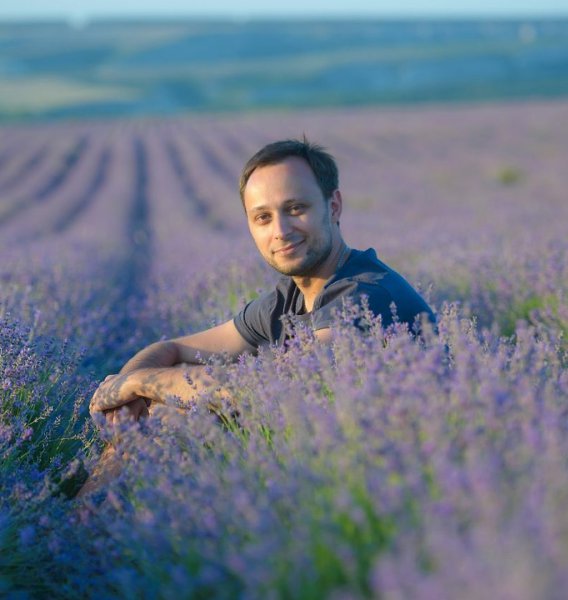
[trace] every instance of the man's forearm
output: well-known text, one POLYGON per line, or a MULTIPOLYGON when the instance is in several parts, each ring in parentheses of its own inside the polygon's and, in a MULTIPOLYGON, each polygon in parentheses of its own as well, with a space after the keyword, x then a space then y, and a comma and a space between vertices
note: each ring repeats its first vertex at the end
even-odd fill
POLYGON ((179 354, 176 344, 170 341, 163 341, 154 343, 144 348, 127 361, 120 371, 120 374, 126 374, 139 369, 154 368, 171 367, 179 363, 179 354))
POLYGON ((225 354, 234 358, 244 352, 251 352, 255 349, 246 343, 236 329, 232 320, 206 331, 181 338, 154 343, 141 350, 126 363, 117 375, 110 375, 100 384, 91 401, 90 406, 91 413, 104 412, 108 416, 113 410, 126 404, 135 403, 142 397, 157 402, 162 402, 169 396, 175 396, 184 401, 190 401, 206 387, 211 389, 215 385, 202 367, 212 356, 225 354), (187 373, 194 380, 192 385, 187 380, 187 373))
POLYGON ((203 366, 181 364, 173 367, 147 368, 135 369, 127 373, 122 373, 103 382, 93 397, 90 407, 91 412, 101 412, 127 404, 138 398, 143 397, 157 403, 165 403, 172 398, 176 398, 185 403, 192 403, 200 393, 206 390, 212 390, 216 388, 217 382, 207 375, 203 366))
POLYGON ((213 388, 215 384, 214 380, 205 374, 204 369, 199 367, 188 367, 185 363, 174 367, 164 368, 151 368, 139 369, 130 375, 131 380, 128 385, 128 389, 135 395, 150 399, 152 402, 165 403, 170 399, 174 398, 186 403, 194 402, 196 396, 204 390, 213 388))
POLYGON ((201 351, 185 346, 184 353, 182 358, 179 345, 173 340, 168 340, 154 343, 141 350, 128 361, 120 370, 120 374, 126 374, 138 369, 172 367, 181 363, 201 365, 214 354, 208 351, 201 351))

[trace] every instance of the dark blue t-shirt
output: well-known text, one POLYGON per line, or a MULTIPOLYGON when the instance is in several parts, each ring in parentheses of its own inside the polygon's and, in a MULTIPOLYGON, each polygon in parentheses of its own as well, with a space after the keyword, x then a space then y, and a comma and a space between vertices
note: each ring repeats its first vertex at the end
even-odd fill
POLYGON ((291 277, 283 276, 274 290, 267 292, 248 303, 234 319, 235 326, 244 339, 255 348, 264 345, 280 345, 285 341, 286 332, 282 317, 291 316, 296 320, 310 322, 314 330, 326 328, 332 324, 335 311, 342 308, 344 299, 349 298, 354 304, 360 304, 363 296, 367 297, 370 310, 376 315, 381 315, 383 326, 389 326, 393 321, 392 303, 394 303, 398 321, 408 323, 411 329, 419 315, 424 314, 434 323, 433 312, 423 299, 405 279, 378 259, 373 248, 363 251, 352 249, 347 261, 325 284, 321 292, 316 298, 311 312, 306 314, 303 296, 291 277))

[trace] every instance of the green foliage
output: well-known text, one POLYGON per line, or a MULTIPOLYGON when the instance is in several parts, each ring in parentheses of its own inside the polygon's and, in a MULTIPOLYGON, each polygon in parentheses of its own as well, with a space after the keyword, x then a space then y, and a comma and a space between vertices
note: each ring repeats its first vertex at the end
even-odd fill
POLYGON ((511 186, 519 183, 523 180, 525 176, 522 170, 516 167, 512 166, 506 166, 498 170, 495 176, 498 182, 505 186, 511 186))
MULTIPOLYGON (((558 318, 559 300, 556 295, 550 294, 548 295, 530 295, 511 306, 509 311, 499 317, 499 321, 500 329, 503 335, 508 336, 514 335, 519 321, 524 321, 528 323, 534 323, 539 314, 549 312, 558 318)), ((568 324, 559 322, 558 324, 565 333, 568 333, 568 324)))

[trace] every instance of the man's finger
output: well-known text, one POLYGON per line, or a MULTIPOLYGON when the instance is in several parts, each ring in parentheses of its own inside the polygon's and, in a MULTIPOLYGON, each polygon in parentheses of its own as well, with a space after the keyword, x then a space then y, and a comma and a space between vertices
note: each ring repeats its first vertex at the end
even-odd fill
POLYGON ((115 410, 115 421, 122 423, 131 421, 131 412, 128 406, 121 406, 115 410))
POLYGON ((109 409, 101 412, 105 416, 106 423, 112 425, 114 421, 114 417, 116 410, 117 409, 109 409))
POLYGON ((141 418, 146 418, 150 416, 148 407, 152 402, 148 399, 139 397, 137 399, 119 407, 106 409, 100 411, 96 411, 92 413, 98 427, 110 427, 115 430, 115 434, 119 433, 118 429, 122 425, 131 423, 133 419, 136 423, 141 418))
POLYGON ((93 396, 90 403, 90 412, 98 412, 122 407, 130 401, 127 399, 123 400, 119 399, 115 391, 107 389, 101 389, 101 387, 108 384, 102 383, 93 396))
POLYGON ((128 404, 127 406, 135 420, 137 421, 141 418, 145 418, 149 416, 148 405, 149 407, 150 402, 148 399, 142 398, 137 398, 136 400, 128 404))
POLYGON ((113 410, 115 423, 127 423, 132 421, 130 420, 138 421, 141 416, 148 416, 149 414, 145 401, 141 398, 137 398, 137 399, 113 410))
POLYGON ((91 413, 96 412, 103 412, 107 410, 117 409, 122 407, 128 404, 129 400, 110 399, 107 397, 102 397, 94 397, 91 401, 89 409, 91 413))

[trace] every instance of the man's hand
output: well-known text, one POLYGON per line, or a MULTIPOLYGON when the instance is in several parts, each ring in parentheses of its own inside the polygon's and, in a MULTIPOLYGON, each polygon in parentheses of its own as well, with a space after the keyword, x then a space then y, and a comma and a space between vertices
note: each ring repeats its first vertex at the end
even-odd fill
POLYGON ((193 406, 199 399, 200 394, 213 392, 221 397, 223 393, 217 381, 207 373, 203 365, 189 365, 181 363, 174 367, 141 369, 109 376, 100 384, 90 402, 90 411, 93 418, 100 423, 101 415, 114 424, 125 418, 129 420, 130 416, 137 420, 142 416, 146 416, 148 407, 151 403, 177 405, 182 404, 186 407, 193 406), (144 404, 135 401, 145 399, 144 404))
POLYGON ((231 319, 225 323, 199 333, 174 339, 154 343, 141 350, 124 365, 119 374, 109 376, 102 382, 92 398, 89 407, 91 414, 94 418, 105 415, 106 419, 114 421, 121 414, 137 419, 142 416, 146 416, 146 410, 151 403, 165 403, 172 398, 191 404, 203 390, 212 391, 218 384, 204 372, 203 365, 210 357, 222 355, 235 359, 243 353, 253 353, 257 350, 243 339, 231 319), (139 402, 134 402, 144 397, 146 406, 139 402), (123 413, 118 413, 119 409, 126 406, 123 413))
POLYGON ((133 392, 132 387, 129 383, 127 375, 110 375, 101 383, 92 398, 90 404, 90 410, 91 414, 100 413, 104 414, 107 423, 113 425, 117 424, 124 419, 128 420, 132 418, 137 421, 142 417, 149 416, 148 408, 150 405, 150 400, 138 396, 133 392))
POLYGON ((107 425, 115 426, 133 419, 135 421, 149 416, 148 408, 150 405, 150 400, 134 395, 129 391, 129 387, 126 383, 124 375, 109 375, 99 386, 97 390, 94 394, 89 407, 91 414, 100 413, 104 415, 107 425), (120 406, 116 405, 120 402, 120 406))
POLYGON ((100 412, 112 408, 116 408, 129 403, 137 398, 129 382, 128 375, 120 375, 108 375, 99 386, 92 398, 90 404, 90 412, 100 412))
POLYGON ((123 422, 127 422, 131 420, 137 421, 141 418, 145 418, 149 417, 149 407, 152 401, 140 397, 127 404, 119 407, 102 411, 108 425, 117 425, 123 422))

